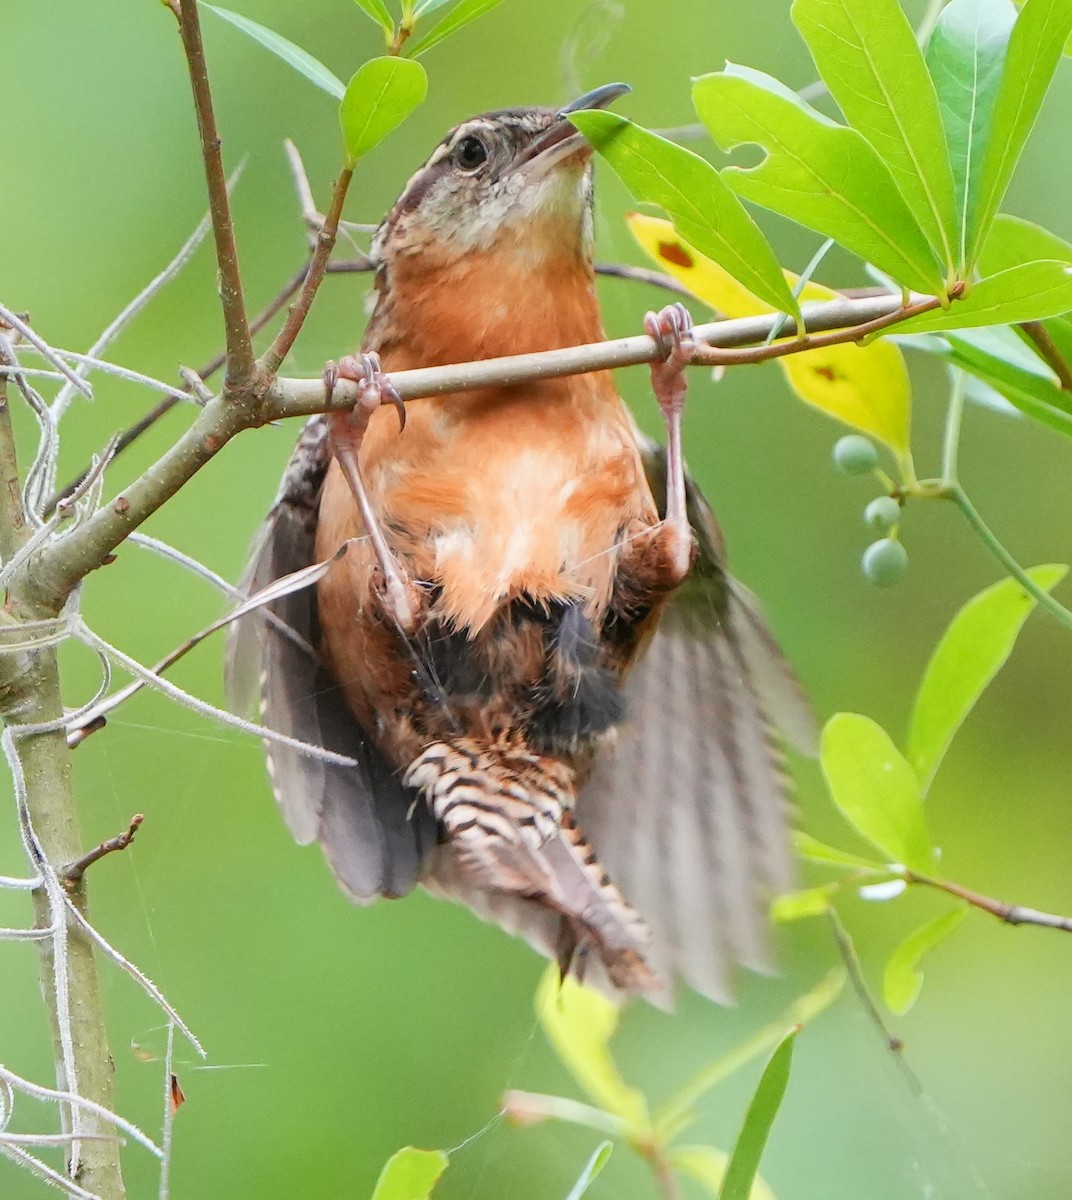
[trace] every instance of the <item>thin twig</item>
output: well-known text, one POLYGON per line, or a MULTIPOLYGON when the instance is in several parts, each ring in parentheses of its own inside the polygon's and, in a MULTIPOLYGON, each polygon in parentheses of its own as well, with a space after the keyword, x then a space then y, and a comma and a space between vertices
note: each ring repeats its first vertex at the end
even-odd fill
POLYGON ((75 388, 83 393, 87 398, 92 399, 92 388, 77 376, 50 345, 35 332, 30 325, 17 314, 0 304, 0 328, 5 325, 15 330, 65 377, 75 388))
POLYGON ((315 247, 298 296, 290 310, 282 328, 267 351, 263 354, 257 364, 258 373, 270 377, 274 375, 292 347, 304 323, 324 276, 337 236, 338 226, 346 196, 353 174, 353 168, 347 165, 341 172, 334 187, 328 212, 316 236, 315 247))
POLYGON ((695 300, 695 295, 681 283, 668 274, 649 269, 621 263, 596 263, 594 269, 596 274, 651 285, 695 300))
MULTIPOLYGON (((868 1017, 880 1033, 888 1049, 898 1057, 898 1061, 907 1069, 902 1053, 904 1048, 903 1040, 889 1029, 865 979, 855 944, 835 908, 831 907, 826 912, 843 965, 855 992, 868 1017)), ((916 1083, 914 1073, 909 1072, 912 1079, 916 1083)))
MULTIPOLYGON (((597 274, 655 286, 690 298, 692 293, 670 276, 656 271, 624 264, 606 263, 596 265, 595 270, 597 274)), ((181 401, 179 396, 169 395, 118 436, 113 457, 117 457, 169 412, 181 401)), ((276 296, 272 298, 250 323, 250 332, 256 335, 288 303, 302 285, 309 267, 306 263, 287 282, 276 296)), ((326 268, 326 274, 362 274, 374 271, 375 265, 367 255, 355 259, 330 261, 326 268)), ((201 382, 211 378, 226 362, 226 352, 220 352, 194 373, 201 382)), ((77 486, 84 475, 70 481, 49 500, 45 511, 46 515, 52 512, 59 500, 77 486)), ((196 395, 203 401, 208 397, 184 378, 183 397, 196 395)), ((868 295, 885 294, 879 289, 868 289, 868 295)), ((29 370, 25 374, 53 374, 29 370)), ((340 226, 348 224, 340 221, 340 226)))
MULTIPOLYGON (((665 353, 648 335, 460 364, 392 372, 387 378, 403 400, 495 387, 652 362, 665 353)), ((885 295, 812 303, 803 306, 805 336, 798 338, 795 319, 787 320, 782 331, 787 342, 750 349, 740 361, 752 362, 811 349, 828 343, 810 335, 824 330, 841 330, 840 341, 853 341, 941 304, 935 297, 913 297, 911 305, 903 307, 900 295, 885 295)), ((268 391, 260 418, 266 421, 327 411, 347 411, 357 399, 356 385, 340 380, 330 401, 324 396, 322 380, 278 379, 268 391)), ((701 324, 692 331, 701 348, 692 365, 708 365, 710 356, 721 356, 727 348, 762 343, 782 314, 769 314, 701 324)))
MULTIPOLYGON (((210 217, 206 214, 172 259, 124 308, 101 333, 87 352, 88 356, 99 358, 114 339, 186 265, 208 232, 210 217)), ((68 383, 61 389, 52 405, 53 414, 58 419, 72 398, 73 392, 72 384, 68 383)), ((88 364, 83 364, 73 372, 80 378, 86 378, 88 364)), ((238 176, 237 170, 227 184, 232 187, 238 176)))
MULTIPOLYGON (((862 340, 895 324, 938 308, 943 303, 938 297, 930 297, 846 329, 814 337, 808 334, 787 341, 742 349, 723 349, 711 346, 701 347, 692 360, 699 365, 720 366, 755 364, 793 354, 862 340)), ((789 326, 786 321, 779 331, 787 333, 789 326)), ((779 320, 784 322, 784 314, 779 314, 779 320)))
POLYGON ((143 814, 136 814, 131 818, 128 828, 116 836, 103 842, 74 862, 60 870, 59 874, 64 881, 71 882, 81 879, 85 871, 94 863, 109 854, 124 850, 131 844, 144 819, 143 814))
POLYGON ((303 221, 306 227, 311 251, 316 247, 316 236, 324 221, 323 215, 317 209, 304 163, 294 142, 286 137, 283 144, 294 184, 303 221))
POLYGON ((910 883, 928 886, 960 899, 977 908, 1012 926, 1029 925, 1060 930, 1072 933, 1072 917, 1053 914, 1017 904, 1010 904, 979 893, 951 881, 918 875, 910 871, 905 873, 906 880, 910 883))
POLYGON ((1062 390, 1072 392, 1072 368, 1060 351, 1042 321, 1025 321, 1016 326, 1034 345, 1043 359, 1057 376, 1062 390))
MULTIPOLYGON (((343 380, 328 399, 321 380, 276 379, 254 411, 230 404, 225 396, 205 404, 195 421, 158 462, 124 490, 121 503, 108 504, 64 538, 48 543, 34 557, 25 585, 42 606, 59 608, 75 585, 217 453, 228 440, 243 429, 288 417, 348 409, 357 399, 356 385, 343 380)), ((465 364, 394 372, 389 379, 403 399, 460 392, 655 361, 664 351, 647 335, 465 364)), ((864 336, 940 303, 934 298, 917 298, 906 308, 898 295, 852 300, 842 299, 803 306, 805 336, 786 344, 762 348, 762 356, 813 348, 818 340, 809 336, 818 330, 846 329, 841 341, 864 336)), ((697 340, 720 348, 763 342, 780 313, 701 325, 694 332, 697 340)), ((796 321, 787 321, 784 332, 790 339, 796 335, 796 321)))
POLYGON ((227 382, 230 387, 245 386, 252 378, 255 362, 252 340, 247 318, 234 229, 222 156, 200 26, 197 0, 176 0, 182 41, 187 62, 197 114, 219 273, 219 287, 225 327, 227 350, 227 382))
POLYGON ((681 1192, 676 1175, 662 1145, 654 1141, 650 1146, 645 1147, 637 1146, 638 1152, 647 1160, 662 1194, 663 1200, 680 1200, 681 1192))
MULTIPOLYGON (((117 457, 181 401, 178 397, 169 395, 119 435, 116 441, 113 458, 117 457)), ((272 298, 250 324, 250 332, 254 334, 260 331, 288 302, 300 288, 309 268, 306 263, 291 277, 277 295, 272 298)), ((202 382, 210 378, 227 362, 226 351, 220 351, 195 373, 202 382)), ((70 481, 50 498, 45 509, 46 515, 50 514, 61 500, 78 486, 88 473, 88 468, 81 475, 70 481)), ((187 385, 185 398, 194 394, 194 387, 187 385)))

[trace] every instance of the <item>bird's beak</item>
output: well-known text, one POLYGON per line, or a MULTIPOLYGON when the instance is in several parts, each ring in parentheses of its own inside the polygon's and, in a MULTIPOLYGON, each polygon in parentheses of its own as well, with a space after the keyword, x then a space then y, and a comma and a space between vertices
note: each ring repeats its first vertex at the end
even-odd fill
POLYGON ((580 111, 605 108, 632 90, 626 83, 610 83, 586 93, 559 111, 557 118, 552 125, 532 142, 516 165, 530 178, 538 178, 566 160, 580 154, 589 155, 592 151, 584 137, 568 120, 568 114, 580 111))

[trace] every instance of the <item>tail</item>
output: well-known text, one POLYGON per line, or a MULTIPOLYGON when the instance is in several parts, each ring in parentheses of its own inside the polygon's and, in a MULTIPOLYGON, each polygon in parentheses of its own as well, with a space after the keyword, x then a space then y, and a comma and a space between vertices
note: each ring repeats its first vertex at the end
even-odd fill
POLYGON ((616 989, 642 993, 659 989, 663 985, 645 961, 651 933, 608 876, 573 820, 574 772, 561 761, 535 753, 520 742, 501 739, 487 744, 461 738, 430 745, 408 769, 403 783, 420 791, 445 835, 452 862, 448 874, 463 886, 447 888, 471 895, 473 890, 521 899, 559 919, 554 945, 546 948, 556 956, 564 973, 570 969, 583 977, 586 958, 594 951, 616 989))

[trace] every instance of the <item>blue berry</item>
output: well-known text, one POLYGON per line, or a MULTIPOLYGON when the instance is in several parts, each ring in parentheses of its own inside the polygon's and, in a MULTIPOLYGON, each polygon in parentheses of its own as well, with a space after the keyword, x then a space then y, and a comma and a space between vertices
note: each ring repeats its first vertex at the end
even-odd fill
POLYGON ((879 461, 877 449, 869 439, 860 435, 854 434, 844 436, 837 441, 833 449, 833 456, 836 467, 847 474, 859 475, 866 474, 875 469, 879 461))
POLYGON ((871 501, 864 510, 864 522, 879 533, 886 533, 900 521, 901 508, 897 501, 889 496, 880 496, 871 501))
POLYGON ((884 538, 873 543, 865 551, 862 560, 862 569, 864 574, 873 585, 880 587, 888 587, 898 582, 904 576, 908 563, 908 555, 902 543, 894 539, 884 538))

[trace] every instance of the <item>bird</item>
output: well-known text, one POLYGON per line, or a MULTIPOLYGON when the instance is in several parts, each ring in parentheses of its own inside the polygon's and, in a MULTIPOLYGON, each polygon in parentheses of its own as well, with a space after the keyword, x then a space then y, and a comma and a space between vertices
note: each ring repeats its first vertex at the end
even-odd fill
POLYGON ((346 758, 328 762, 290 743, 265 742, 271 780, 286 822, 299 843, 318 841, 343 891, 359 904, 424 888, 455 899, 528 941, 567 972, 620 998, 635 994, 668 1006, 680 981, 717 1001, 731 998, 735 966, 770 969, 766 907, 793 879, 783 737, 805 746, 815 740, 810 709, 753 599, 726 571, 722 538, 710 508, 684 467, 681 432, 686 370, 695 346, 689 313, 678 303, 643 318, 662 355, 651 367, 652 386, 668 432, 665 448, 641 434, 607 370, 400 402, 389 372, 547 350, 604 340, 593 265, 592 149, 568 119, 573 112, 606 107, 631 89, 610 83, 561 108, 525 107, 482 113, 453 127, 407 184, 372 239, 375 298, 360 351, 324 368, 327 397, 342 378, 358 384, 354 409, 313 417, 305 424, 242 581, 247 596, 277 584, 272 601, 244 616, 232 634, 228 672, 235 693, 257 680, 264 726, 346 758), (276 581, 325 563, 314 585, 281 592, 276 581))

